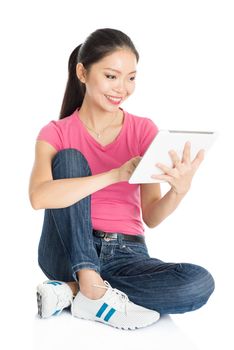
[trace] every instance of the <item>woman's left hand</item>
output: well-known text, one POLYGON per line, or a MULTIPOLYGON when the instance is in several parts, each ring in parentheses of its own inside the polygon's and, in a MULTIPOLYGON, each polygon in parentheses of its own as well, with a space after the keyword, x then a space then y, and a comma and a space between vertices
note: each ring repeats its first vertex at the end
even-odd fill
POLYGON ((167 182, 171 185, 172 190, 173 190, 178 194, 186 194, 191 186, 192 179, 194 175, 201 163, 204 158, 204 150, 200 150, 197 154, 193 161, 191 161, 190 151, 191 147, 190 142, 186 142, 183 152, 182 161, 179 157, 177 153, 172 149, 169 153, 173 163, 173 167, 170 168, 162 164, 157 164, 155 165, 165 173, 161 175, 152 175, 151 177, 156 179, 163 180, 167 182))

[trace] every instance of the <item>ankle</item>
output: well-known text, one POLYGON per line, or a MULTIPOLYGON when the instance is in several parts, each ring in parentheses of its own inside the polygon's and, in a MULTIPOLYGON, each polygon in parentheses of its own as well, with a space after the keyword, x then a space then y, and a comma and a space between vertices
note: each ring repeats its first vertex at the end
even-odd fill
POLYGON ((77 282, 67 282, 67 284, 70 288, 72 292, 73 296, 77 296, 75 295, 77 294, 79 290, 79 286, 77 282))
POLYGON ((95 287, 94 285, 103 286, 105 286, 103 279, 101 277, 96 271, 92 270, 81 270, 77 273, 79 280, 79 288, 82 294, 88 298, 91 299, 95 299, 93 300, 99 299, 105 294, 106 290, 102 288, 95 287))
POLYGON ((96 300, 102 298, 106 292, 106 290, 92 286, 91 288, 89 287, 85 287, 81 289, 80 290, 83 295, 89 299, 96 300))

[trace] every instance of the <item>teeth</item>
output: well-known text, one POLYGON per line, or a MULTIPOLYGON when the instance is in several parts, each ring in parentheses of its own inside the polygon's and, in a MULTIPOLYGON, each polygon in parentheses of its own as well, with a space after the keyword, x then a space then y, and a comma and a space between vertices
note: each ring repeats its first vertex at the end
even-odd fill
POLYGON ((106 96, 107 98, 113 101, 117 102, 121 100, 121 98, 114 98, 107 95, 106 96))

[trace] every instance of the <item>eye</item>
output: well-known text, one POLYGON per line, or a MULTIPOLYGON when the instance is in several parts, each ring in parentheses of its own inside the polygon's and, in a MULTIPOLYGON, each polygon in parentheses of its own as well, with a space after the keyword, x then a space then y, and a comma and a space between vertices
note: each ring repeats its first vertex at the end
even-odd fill
POLYGON ((129 79, 132 81, 134 81, 136 77, 134 76, 129 79))
POLYGON ((114 75, 105 75, 107 78, 112 80, 117 77, 114 75))

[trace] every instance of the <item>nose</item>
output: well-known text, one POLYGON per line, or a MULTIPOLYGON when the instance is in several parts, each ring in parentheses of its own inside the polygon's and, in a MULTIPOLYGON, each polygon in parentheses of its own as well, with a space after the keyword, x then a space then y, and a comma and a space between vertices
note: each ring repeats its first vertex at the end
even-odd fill
POLYGON ((116 84, 116 85, 114 89, 116 93, 123 94, 126 90, 125 81, 123 79, 119 79, 116 84))

